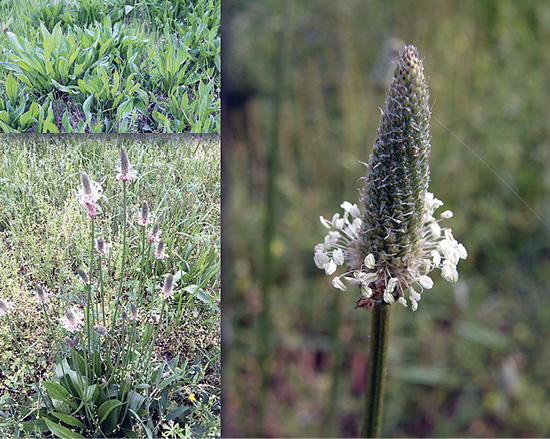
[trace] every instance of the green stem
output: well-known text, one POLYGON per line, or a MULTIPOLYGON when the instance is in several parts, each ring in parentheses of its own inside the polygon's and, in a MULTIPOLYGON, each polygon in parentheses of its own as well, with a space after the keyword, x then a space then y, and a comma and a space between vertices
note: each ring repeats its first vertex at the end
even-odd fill
POLYGON ((103 284, 102 267, 102 263, 100 258, 99 269, 100 289, 101 298, 102 316, 103 326, 106 326, 105 308, 104 303, 104 288, 103 284))
MULTIPOLYGON (((93 270, 94 243, 95 227, 95 219, 91 217, 91 235, 90 258, 90 263, 88 276, 89 280, 88 287, 88 293, 86 301, 86 312, 87 328, 88 348, 88 352, 91 353, 91 341, 92 337, 91 335, 92 327, 94 323, 93 318, 90 322, 90 315, 94 313, 92 308, 92 313, 90 313, 90 305, 93 299, 92 294, 93 270)), ((93 369, 93 363, 92 365, 92 371, 93 369)))
POLYGON ((371 337, 370 355, 366 394, 365 403, 365 409, 361 437, 368 438, 379 438, 381 434, 384 396, 384 387, 386 371, 388 343, 390 314, 390 305, 383 304, 375 304, 372 310, 371 337))
POLYGON ((159 330, 162 324, 162 319, 166 302, 167 301, 163 299, 163 301, 159 317, 159 322, 154 334, 154 336, 150 347, 147 352, 145 368, 142 369, 142 372, 146 372, 149 366, 151 357, 153 352, 154 346, 155 345, 159 330))
POLYGON ((121 263, 121 269, 119 290, 113 315, 112 324, 113 328, 118 314, 118 310, 120 302, 120 297, 121 297, 124 279, 124 271, 126 256, 126 241, 127 211, 126 188, 126 181, 123 181, 123 217, 122 221, 123 237, 123 241, 121 263))
MULTIPOLYGON (((56 340, 56 337, 49 319, 47 313, 46 307, 44 303, 41 303, 41 304, 43 311, 44 316, 44 320, 48 329, 49 329, 52 339, 52 340, 56 340)), ((61 352, 61 346, 59 342, 56 342, 57 347, 56 358, 59 359, 59 356, 61 352)))
POLYGON ((142 227, 141 246, 142 251, 141 262, 140 272, 139 287, 138 297, 136 305, 139 311, 141 306, 144 294, 143 288, 145 261, 146 248, 145 247, 145 227, 142 227))

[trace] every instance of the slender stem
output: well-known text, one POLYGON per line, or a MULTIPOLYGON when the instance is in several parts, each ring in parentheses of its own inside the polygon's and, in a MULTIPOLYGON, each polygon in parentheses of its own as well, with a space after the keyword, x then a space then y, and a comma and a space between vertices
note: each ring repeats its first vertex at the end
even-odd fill
POLYGON ((142 251, 140 271, 139 288, 137 303, 137 308, 139 309, 141 305, 144 296, 143 285, 144 278, 145 260, 146 249, 145 246, 145 227, 142 227, 141 240, 141 247, 142 251))
MULTIPOLYGON (((47 313, 46 307, 44 303, 41 303, 42 307, 45 321, 50 332, 53 341, 57 339, 54 332, 48 316, 47 313)), ((56 357, 59 362, 59 358, 62 351, 61 344, 58 342, 56 342, 57 348, 56 357)))
MULTIPOLYGON (((92 288, 91 288, 93 280, 93 264, 94 246, 95 224, 95 220, 92 216, 91 221, 91 235, 90 258, 90 263, 88 276, 89 280, 88 287, 88 294, 86 300, 86 312, 87 328, 88 348, 88 352, 91 354, 91 340, 92 338, 91 333, 94 322, 90 320, 90 315, 94 313, 92 308, 92 313, 90 313, 90 305, 93 299, 92 296, 92 288)), ((92 371, 93 369, 93 363, 92 365, 92 371)))
POLYGON ((100 289, 101 298, 102 314, 103 326, 107 325, 106 324, 105 312, 104 299, 104 289, 102 271, 102 264, 101 259, 100 257, 99 269, 100 289))
POLYGON ((367 384, 365 403, 365 409, 361 437, 368 438, 379 438, 381 434, 382 421, 384 397, 384 387, 386 371, 388 343, 390 314, 390 305, 383 304, 375 304, 372 310, 371 335, 370 357, 367 384))
POLYGON ((123 237, 123 241, 121 263, 121 269, 119 290, 113 315, 112 323, 113 327, 115 322, 118 315, 118 310, 123 287, 124 277, 124 270, 126 259, 126 241, 127 211, 126 188, 126 181, 123 181, 123 217, 122 221, 123 237))
POLYGON ((154 346, 156 342, 159 330, 162 324, 162 319, 166 302, 166 300, 163 300, 159 317, 159 322, 154 334, 154 335, 150 348, 147 353, 146 360, 145 368, 142 369, 142 372, 146 372, 149 366, 151 357, 153 352, 154 346))

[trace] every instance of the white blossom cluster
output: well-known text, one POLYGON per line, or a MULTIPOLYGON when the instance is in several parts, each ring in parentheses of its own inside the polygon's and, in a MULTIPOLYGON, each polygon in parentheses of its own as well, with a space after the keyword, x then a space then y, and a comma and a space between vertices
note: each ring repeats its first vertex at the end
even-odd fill
POLYGON ((433 213, 444 204, 428 191, 425 198, 424 233, 420 246, 422 250, 416 255, 410 255, 401 267, 389 266, 377 262, 372 252, 367 254, 362 243, 361 232, 362 223, 361 212, 358 206, 347 201, 341 204, 344 214, 335 213, 331 220, 320 217, 321 222, 329 231, 322 243, 316 245, 314 259, 316 266, 324 270, 326 275, 331 276, 336 273, 339 266, 347 266, 346 273, 332 277, 332 283, 334 287, 343 291, 347 290, 347 286, 358 286, 364 299, 370 299, 373 295, 373 289, 383 286, 383 301, 390 304, 398 300, 402 305, 407 306, 405 295, 406 290, 413 310, 417 309, 423 290, 433 288, 433 280, 428 276, 433 270, 439 269, 444 280, 454 283, 458 280, 457 265, 460 259, 467 259, 467 252, 465 247, 454 239, 451 228, 442 228, 439 223, 443 220, 451 218, 453 214, 450 210, 444 211, 437 220, 433 213))

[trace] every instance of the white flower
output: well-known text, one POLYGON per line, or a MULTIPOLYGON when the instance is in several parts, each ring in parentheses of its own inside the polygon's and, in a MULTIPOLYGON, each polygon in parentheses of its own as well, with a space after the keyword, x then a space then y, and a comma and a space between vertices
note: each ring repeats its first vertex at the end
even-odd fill
POLYGON ((433 281, 430 277, 426 275, 423 275, 419 277, 417 281, 423 288, 427 289, 431 289, 433 286, 433 281))
POLYGON ((454 264, 447 260, 445 260, 442 265, 441 274, 444 279, 449 282, 455 283, 458 279, 458 273, 454 264))
POLYGON ((371 252, 370 254, 366 256, 364 262, 366 267, 370 269, 373 269, 375 265, 375 259, 373 254, 371 252))
MULTIPOLYGON (((456 267, 460 259, 467 259, 467 252, 464 246, 456 241, 450 229, 441 227, 438 222, 453 217, 449 210, 442 213, 438 221, 434 216, 436 209, 442 206, 442 202, 427 191, 425 199, 424 222, 425 229, 421 245, 422 250, 412 261, 409 256, 405 259, 402 268, 385 265, 384 254, 376 255, 376 248, 367 247, 363 239, 363 234, 361 214, 358 206, 347 201, 342 203, 343 215, 335 213, 330 221, 320 215, 320 223, 329 230, 323 242, 315 246, 314 261, 316 266, 324 271, 327 276, 333 276, 341 265, 346 267, 346 271, 332 278, 332 284, 337 290, 346 291, 348 286, 358 286, 363 300, 391 302, 399 301, 403 306, 407 306, 406 290, 413 311, 417 309, 422 291, 432 289, 435 284, 429 274, 435 269, 440 269, 444 280, 455 283, 459 277, 456 267), (420 292, 415 289, 414 285, 418 285, 420 292)), ((393 239, 390 229, 387 240, 393 239)))
POLYGON ((339 266, 344 264, 345 260, 344 257, 344 253, 342 249, 336 249, 333 253, 333 259, 337 266, 338 265, 339 266))
POLYGON ((347 289, 346 285, 341 281, 340 277, 334 277, 332 281, 332 285, 336 288, 341 290, 342 291, 346 291, 347 289))

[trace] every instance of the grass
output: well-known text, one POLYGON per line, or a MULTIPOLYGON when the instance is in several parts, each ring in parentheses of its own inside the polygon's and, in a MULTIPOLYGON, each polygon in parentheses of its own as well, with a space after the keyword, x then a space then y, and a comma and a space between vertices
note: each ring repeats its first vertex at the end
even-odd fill
MULTIPOLYGON (((170 398, 182 411, 170 419, 152 418, 159 437, 198 437, 220 434, 220 172, 219 137, 214 135, 82 136, 11 135, 0 139, 1 182, 0 205, 0 297, 15 302, 13 318, 20 343, 28 353, 26 358, 31 370, 24 369, 11 341, 5 319, 0 324, 2 354, 0 358, 0 430, 3 435, 22 435, 19 423, 30 419, 23 414, 32 403, 34 390, 29 385, 36 381, 51 379, 57 348, 48 331, 39 305, 34 299, 34 287, 41 286, 53 293, 48 306, 58 342, 65 337, 57 319, 62 308, 81 301, 87 290, 76 280, 75 269, 86 265, 90 249, 88 240, 90 223, 77 200, 75 192, 80 183, 80 171, 85 168, 92 178, 102 182, 104 198, 99 202, 101 209, 95 223, 96 232, 113 244, 103 270, 106 297, 114 296, 120 282, 120 235, 121 195, 120 182, 114 179, 119 146, 124 144, 139 175, 128 192, 128 255, 123 283, 124 301, 142 300, 144 308, 140 320, 144 325, 159 310, 160 304, 155 300, 165 272, 175 273, 176 283, 174 299, 167 307, 167 324, 161 325, 151 362, 154 370, 169 361, 181 384, 170 391, 170 398), (137 216, 142 200, 147 200, 156 219, 160 222, 169 257, 155 264, 151 254, 146 254, 144 298, 136 297, 141 252, 137 216)), ((146 434, 146 429, 135 427, 138 434, 146 434)), ((109 306, 106 313, 110 316, 113 309, 109 306)))
POLYGON ((60 0, 10 0, 0 5, 0 21, 3 31, 0 35, 0 128, 2 132, 68 133, 155 132, 168 133, 220 131, 220 0, 203 0, 196 2, 180 0, 75 0, 68 2, 60 0))
POLYGON ((274 282, 270 289, 272 330, 263 434, 278 437, 357 436, 360 422, 369 342, 367 335, 371 316, 365 310, 353 310, 356 293, 339 293, 313 264, 313 247, 325 236, 318 215, 331 216, 345 199, 355 203, 366 163, 375 139, 386 86, 376 75, 385 41, 394 36, 417 46, 424 60, 433 105, 430 189, 456 214, 448 223, 470 254, 459 266, 460 280, 454 287, 437 280, 434 289, 425 293, 417 313, 397 307, 392 314, 383 436, 401 437, 512 436, 548 436, 548 376, 545 365, 550 355, 543 341, 548 337, 548 230, 496 176, 436 120, 450 128, 496 170, 547 223, 549 218, 547 93, 545 76, 549 61, 541 49, 549 41, 548 6, 535 2, 492 1, 480 2, 360 2, 296 2, 292 23, 290 67, 279 131, 280 172, 276 189, 279 203, 275 219, 275 233, 269 245, 273 265, 262 265, 264 228, 268 192, 269 156, 275 128, 271 123, 274 108, 281 27, 287 26, 282 2, 249 3, 233 1, 224 6, 224 24, 228 37, 223 54, 234 61, 224 67, 224 105, 224 134, 231 145, 223 182, 232 188, 224 202, 224 318, 231 331, 225 350, 224 437, 258 435, 257 412, 261 372, 256 364, 264 348, 254 343, 261 324, 261 284, 266 268, 274 272, 274 282))

